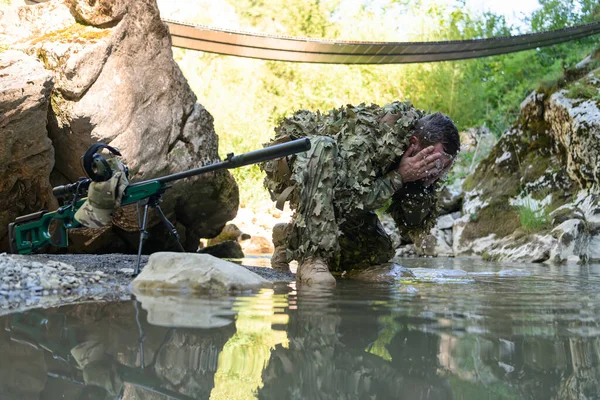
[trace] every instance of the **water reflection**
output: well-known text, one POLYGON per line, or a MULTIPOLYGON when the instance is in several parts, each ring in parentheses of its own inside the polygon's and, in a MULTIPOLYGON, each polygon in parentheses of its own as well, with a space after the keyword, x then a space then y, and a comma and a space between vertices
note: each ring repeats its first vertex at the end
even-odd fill
MULTIPOLYGON (((341 282, 336 289, 320 289, 281 284, 254 294, 222 298, 167 297, 156 298, 141 296, 130 302, 75 305, 5 316, 0 319, 0 399, 345 399, 516 399, 599 399, 600 381, 600 266, 575 267, 503 266, 485 265, 464 261, 432 262, 428 265, 451 270, 464 270, 473 283, 425 279, 410 282, 415 291, 406 292, 402 286, 341 282), (530 275, 497 272, 526 268, 530 275)), ((451 272, 433 274, 437 277, 457 275, 451 272)), ((407 266, 422 267, 421 260, 407 266)))

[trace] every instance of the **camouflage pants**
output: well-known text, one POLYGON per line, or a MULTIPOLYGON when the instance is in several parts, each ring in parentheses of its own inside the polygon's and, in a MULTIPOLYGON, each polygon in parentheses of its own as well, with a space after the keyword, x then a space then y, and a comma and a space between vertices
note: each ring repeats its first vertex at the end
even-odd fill
POLYGON ((337 171, 340 167, 337 146, 332 138, 321 136, 311 138, 311 149, 297 158, 292 167, 292 176, 299 190, 296 213, 290 225, 273 239, 276 248, 272 261, 273 267, 281 266, 294 259, 300 262, 309 257, 319 257, 327 260, 331 270, 341 271, 372 266, 386 262, 393 257, 394 252, 390 238, 385 232, 375 213, 368 211, 363 211, 357 214, 340 216, 335 206, 335 187, 337 171))

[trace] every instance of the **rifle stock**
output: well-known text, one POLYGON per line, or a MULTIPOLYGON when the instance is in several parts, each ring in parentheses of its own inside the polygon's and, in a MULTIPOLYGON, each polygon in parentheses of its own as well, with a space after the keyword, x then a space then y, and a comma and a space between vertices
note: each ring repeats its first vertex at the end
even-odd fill
MULTIPOLYGON (((87 199, 81 198, 67 205, 62 206, 55 211, 49 212, 45 210, 19 217, 8 226, 10 247, 11 253, 28 254, 48 245, 60 247, 68 247, 68 230, 83 227, 75 218, 75 214, 87 199)), ((224 169, 230 169, 283 157, 310 149, 310 142, 308 138, 304 138, 235 156, 231 152, 224 161, 189 170, 128 185, 121 200, 121 206, 130 205, 163 193, 168 189, 167 183, 178 180, 224 169)), ((82 178, 79 182, 54 188, 52 193, 58 197, 71 194, 76 195, 79 190, 86 190, 92 180, 82 178)))

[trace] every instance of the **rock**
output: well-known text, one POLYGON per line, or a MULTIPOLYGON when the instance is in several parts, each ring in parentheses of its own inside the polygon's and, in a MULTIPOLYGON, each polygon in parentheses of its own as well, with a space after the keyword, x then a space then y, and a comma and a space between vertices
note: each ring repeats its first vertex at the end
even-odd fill
POLYGON ((434 236, 436 240, 436 244, 434 249, 434 253, 436 256, 449 257, 453 257, 454 255, 451 245, 452 244, 447 242, 447 236, 444 230, 434 228, 431 232, 433 236, 434 236))
POLYGON ((204 254, 208 254, 220 258, 231 258, 235 259, 244 258, 244 253, 240 244, 236 241, 228 240, 219 243, 215 245, 209 246, 198 250, 197 253, 204 254))
POLYGON ((585 218, 583 211, 577 208, 573 208, 570 203, 566 205, 558 208, 549 214, 552 219, 552 224, 557 225, 561 224, 567 220, 576 219, 584 220, 585 218))
POLYGON ((2 79, 2 89, 0 93, 0 251, 8 251, 7 227, 16 217, 45 209, 51 209, 57 206, 56 199, 52 196, 49 178, 54 164, 54 150, 46 129, 46 125, 50 94, 54 84, 53 74, 46 70, 40 62, 20 51, 8 50, 0 52, 0 75, 2 79))
POLYGON ((455 191, 451 190, 447 187, 444 187, 440 192, 438 198, 438 203, 441 213, 446 214, 450 214, 461 210, 463 199, 463 193, 460 191, 455 191))
POLYGON ((221 233, 214 238, 208 240, 207 246, 212 246, 220 243, 226 241, 239 241, 244 233, 234 224, 229 223, 225 225, 221 233))
POLYGON ((447 229, 451 229, 454 223, 454 219, 451 215, 447 214, 439 217, 437 220, 436 228, 440 230, 447 229))
POLYGON ((72 5, 71 9, 74 13, 77 19, 83 21, 87 24, 96 26, 115 23, 121 20, 127 11, 126 2, 125 0, 99 0, 95 1, 71 1, 72 5))
POLYGON ((2 290, 37 292, 44 290, 59 290, 76 288, 83 285, 82 274, 77 271, 70 265, 54 261, 49 261, 45 263, 34 261, 29 256, 17 255, 9 255, 3 252, 0 256, 0 274, 3 283, 2 290))
POLYGON ((589 238, 585 224, 581 219, 571 219, 563 222, 552 230, 552 236, 557 239, 557 244, 551 252, 550 258, 554 263, 587 261, 588 257, 589 238))
POLYGON ((544 262, 586 261, 592 252, 589 242, 594 235, 590 228, 600 221, 600 195, 597 184, 600 180, 600 167, 597 161, 600 154, 600 109, 596 101, 585 94, 600 90, 600 82, 597 69, 584 76, 585 71, 580 74, 571 74, 563 89, 543 93, 533 92, 521 103, 521 115, 511 128, 503 134, 486 159, 482 160, 473 174, 467 177, 463 184, 464 198, 462 209, 463 216, 454 223, 452 244, 455 255, 484 255, 493 259, 544 262), (583 93, 581 98, 569 98, 578 93, 583 93), (567 240, 576 233, 573 242, 567 240), (587 90, 570 90, 583 87, 587 90))
POLYGON ((491 259, 507 261, 515 261, 537 263, 551 261, 551 252, 556 244, 556 240, 550 235, 530 235, 524 243, 517 242, 508 237, 501 240, 494 241, 495 238, 490 238, 485 248, 474 251, 478 254, 488 253, 491 259))
MULTIPOLYGON (((445 242, 452 248, 453 244, 453 230, 451 229, 444 229, 446 230, 442 230, 442 231, 444 235, 445 242)), ((453 255, 453 250, 452 253, 453 255)))
POLYGON ((379 283, 380 282, 388 282, 392 283, 402 278, 409 277, 415 277, 411 270, 392 262, 393 263, 387 263, 359 270, 352 270, 348 275, 348 277, 354 280, 379 283))
MULTIPOLYGON (((546 105, 545 120, 553 127, 549 132, 553 138, 567 153, 565 169, 570 177, 584 188, 600 181, 600 166, 597 160, 600 153, 600 143, 598 139, 600 132, 600 109, 597 102, 592 99, 571 99, 567 97, 567 90, 561 90, 552 95, 546 105)), ((596 86, 600 86, 597 82, 596 86)))
POLYGON ((429 234, 425 235, 415 243, 415 248, 418 254, 422 256, 438 256, 451 257, 455 255, 452 248, 446 241, 446 237, 444 232, 434 226, 429 234))
POLYGON ((134 291, 144 293, 156 291, 188 291, 204 293, 224 293, 236 291, 252 290, 271 285, 268 281, 236 264, 219 259, 207 254, 176 253, 168 252, 159 252, 151 255, 146 266, 132 284, 134 291))
POLYGON ((396 250, 395 254, 395 258, 412 257, 413 257, 417 254, 415 248, 414 249, 414 244, 410 243, 405 245, 399 246, 396 250))
POLYGON ((526 97, 520 105, 521 114, 529 121, 538 121, 543 119, 544 113, 544 102, 545 96, 544 94, 533 91, 526 97))
POLYGON ((591 237, 590 237, 589 241, 588 254, 588 261, 591 262, 596 263, 600 262, 600 235, 595 235, 591 237))
MULTIPOLYGON (((81 174, 79 158, 93 142, 104 142, 119 149, 129 168, 132 181, 139 181, 194 168, 219 161, 212 116, 199 104, 173 58, 169 33, 154 0, 127 1, 123 0, 70 0, 64 2, 54 1, 33 6, 24 6, 0 16, 0 39, 12 49, 18 49, 36 57, 54 74, 55 80, 48 126, 55 152, 54 183, 76 180, 81 174)), ((189 251, 196 251, 200 237, 212 237, 219 233, 226 222, 235 216, 239 202, 237 185, 228 171, 218 171, 174 182, 163 198, 161 206, 172 222, 185 228, 183 244, 189 251)), ((102 252, 122 251, 124 247, 130 252, 135 252, 138 234, 137 217, 133 206, 116 213, 111 229, 119 233, 108 241, 90 231, 71 251, 86 252, 86 246, 94 246, 102 252), (100 245, 94 245, 94 240, 101 240, 100 245)), ((152 212, 146 251, 166 248, 168 235, 156 215, 152 212)), ((22 130, 18 134, 22 136, 28 133, 22 130)))
POLYGON ((271 254, 274 252, 274 248, 273 244, 270 240, 263 236, 253 235, 249 240, 242 243, 242 248, 245 253, 254 255, 271 254))

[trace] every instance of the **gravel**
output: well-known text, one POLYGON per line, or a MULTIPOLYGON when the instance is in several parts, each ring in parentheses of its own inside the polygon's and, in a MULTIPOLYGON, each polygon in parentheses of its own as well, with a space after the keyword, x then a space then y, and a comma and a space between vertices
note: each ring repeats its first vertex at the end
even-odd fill
MULTIPOLYGON (((129 299, 131 293, 129 285, 133 279, 133 274, 137 260, 137 255, 119 254, 41 254, 20 256, 1 253, 0 258, 0 315, 36 307, 52 307, 72 302, 129 299)), ((265 267, 242 266, 270 281, 277 282, 289 282, 295 280, 295 275, 289 272, 284 272, 265 267)), ((148 260, 148 256, 142 256, 141 263, 142 270, 148 260)))

